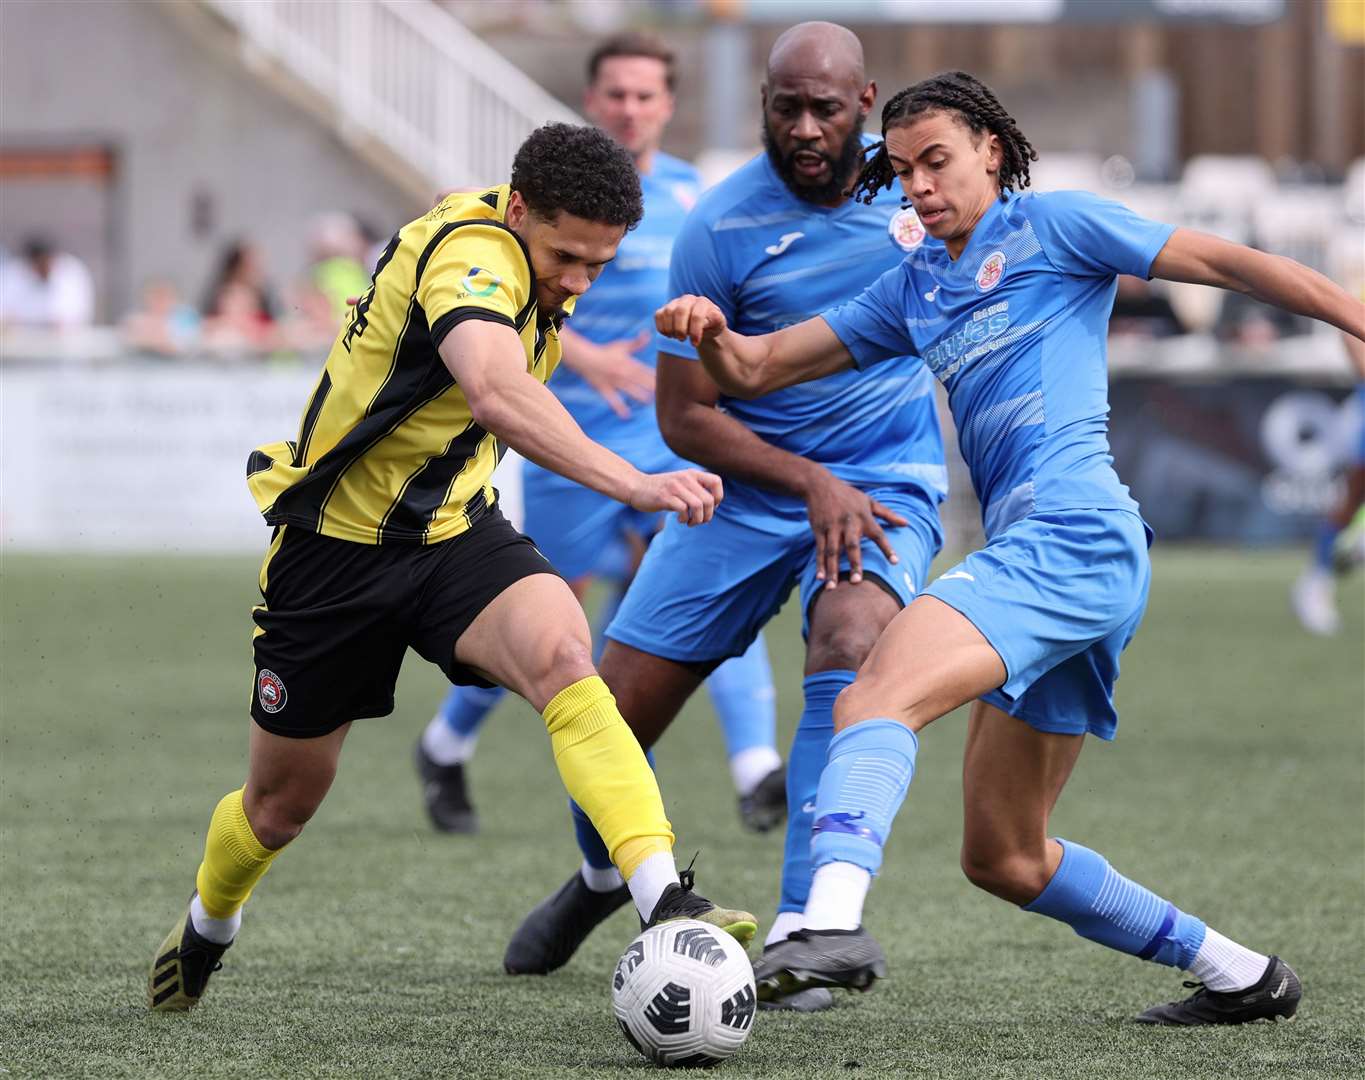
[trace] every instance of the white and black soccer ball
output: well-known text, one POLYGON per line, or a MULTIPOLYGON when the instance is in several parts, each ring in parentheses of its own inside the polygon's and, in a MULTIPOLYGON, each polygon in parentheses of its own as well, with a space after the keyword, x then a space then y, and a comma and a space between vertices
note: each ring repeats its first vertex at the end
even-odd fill
POLYGON ((723 931, 696 920, 676 920, 648 929, 633 940, 619 960, 612 979, 613 1011, 627 1040, 649 1059, 662 1066, 703 1066, 715 1064, 734 1055, 742 1047, 752 1029, 756 1008, 756 987, 751 963, 742 945, 723 931))

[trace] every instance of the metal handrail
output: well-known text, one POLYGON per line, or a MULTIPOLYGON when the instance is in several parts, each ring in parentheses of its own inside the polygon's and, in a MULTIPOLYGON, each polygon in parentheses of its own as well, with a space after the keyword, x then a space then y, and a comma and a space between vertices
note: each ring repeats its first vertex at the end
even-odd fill
POLYGON ((351 141, 372 139, 395 154, 433 190, 452 183, 477 182, 508 175, 515 150, 534 128, 548 121, 581 122, 578 116, 436 4, 426 0, 202 0, 239 31, 245 59, 255 67, 273 63, 334 104, 332 119, 340 135, 351 141))

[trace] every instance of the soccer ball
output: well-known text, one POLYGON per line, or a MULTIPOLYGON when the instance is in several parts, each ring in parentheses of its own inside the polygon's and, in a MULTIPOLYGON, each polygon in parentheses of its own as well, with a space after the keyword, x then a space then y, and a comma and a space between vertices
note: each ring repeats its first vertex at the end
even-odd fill
POLYGON ((627 1040, 648 1059, 662 1066, 702 1066, 715 1064, 734 1055, 743 1046, 751 1030, 756 1009, 756 988, 751 964, 742 945, 725 932, 696 920, 677 920, 648 929, 633 940, 617 963, 612 982, 613 1011, 627 1040))

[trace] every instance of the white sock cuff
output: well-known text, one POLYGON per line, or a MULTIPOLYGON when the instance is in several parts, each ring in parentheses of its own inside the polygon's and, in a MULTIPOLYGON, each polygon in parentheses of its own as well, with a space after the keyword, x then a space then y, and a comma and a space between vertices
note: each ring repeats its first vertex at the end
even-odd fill
POLYGON ((820 866, 814 873, 810 895, 805 908, 803 924, 808 929, 831 929, 854 930, 861 925, 863 905, 873 877, 869 871, 851 863, 836 861, 820 866))
POLYGON ((765 948, 777 942, 783 941, 793 932, 802 928, 804 924, 804 916, 802 912, 778 912, 775 917, 769 932, 764 941, 765 948))
POLYGON ((1189 969, 1189 974, 1203 983, 1210 991, 1221 992, 1240 990, 1255 984, 1264 974, 1269 964, 1269 957, 1244 947, 1220 934, 1216 930, 1206 927, 1206 935, 1189 969))
POLYGON ((240 909, 231 916, 224 919, 214 918, 208 915, 197 892, 190 901, 190 919, 195 930, 199 935, 216 944, 230 944, 235 937, 241 925, 242 917, 240 909))
POLYGON ((478 739, 478 732, 464 737, 452 731, 444 719, 438 715, 433 718, 424 730, 422 736, 422 746, 429 758, 438 765, 446 766, 469 761, 473 756, 478 739))
POLYGON ((627 882, 633 899, 642 919, 649 921, 662 895, 669 885, 680 882, 672 852, 658 852, 649 856, 638 865, 627 882))
POLYGON ((782 757, 773 746, 755 746, 742 750, 729 759, 729 766, 736 791, 741 796, 746 796, 752 793, 759 783, 782 764, 782 757))
POLYGON ((621 886, 625 882, 618 869, 614 866, 603 868, 594 867, 584 859, 580 869, 580 874, 585 884, 590 891, 602 893, 613 891, 621 886))

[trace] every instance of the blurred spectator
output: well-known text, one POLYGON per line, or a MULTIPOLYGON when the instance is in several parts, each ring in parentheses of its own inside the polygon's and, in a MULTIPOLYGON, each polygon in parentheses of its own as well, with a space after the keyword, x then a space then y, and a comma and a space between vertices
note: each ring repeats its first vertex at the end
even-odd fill
POLYGON ((191 305, 182 300, 174 284, 166 279, 151 281, 143 291, 141 307, 124 319, 123 330, 125 340, 130 347, 145 352, 168 356, 180 354, 194 345, 198 340, 201 323, 200 313, 191 305))
POLYGON ((262 319, 258 295, 249 285, 239 281, 228 281, 219 292, 215 313, 204 320, 201 340, 207 350, 226 353, 267 352, 274 348, 276 336, 274 320, 262 319))
POLYGON ((328 299, 333 331, 348 315, 347 298, 362 295, 370 284, 365 261, 368 255, 366 239, 355 218, 348 213, 336 212, 321 215, 314 220, 310 237, 312 261, 308 274, 312 286, 328 299))
POLYGON ((1127 275, 1120 275, 1117 280, 1117 291, 1110 322, 1109 331, 1111 336, 1125 336, 1143 338, 1164 338, 1183 334, 1187 332, 1166 295, 1153 289, 1151 282, 1127 275))
POLYGON ((235 325, 252 318, 266 330, 278 316, 278 304, 265 274, 263 258, 258 248, 246 240, 235 240, 225 247, 204 296, 200 309, 206 320, 226 319, 235 325))
POLYGON ((0 323, 41 328, 58 328, 90 325, 94 316, 94 286, 90 271, 77 256, 60 251, 45 237, 33 236, 23 242, 20 257, 7 260, 0 268, 0 323))
POLYGON ((364 264, 367 274, 372 274, 389 241, 390 237, 383 234, 374 222, 361 215, 357 214, 353 216, 363 240, 365 253, 364 264))

